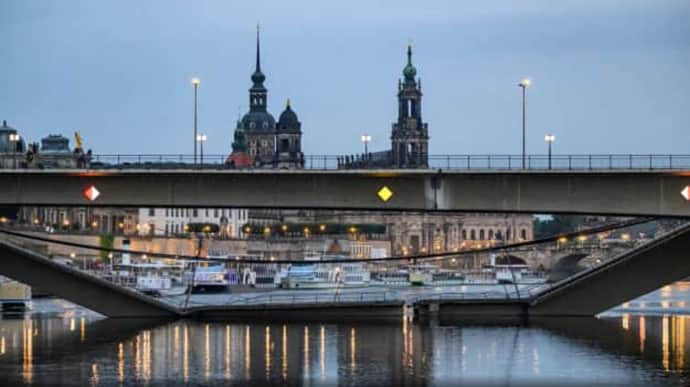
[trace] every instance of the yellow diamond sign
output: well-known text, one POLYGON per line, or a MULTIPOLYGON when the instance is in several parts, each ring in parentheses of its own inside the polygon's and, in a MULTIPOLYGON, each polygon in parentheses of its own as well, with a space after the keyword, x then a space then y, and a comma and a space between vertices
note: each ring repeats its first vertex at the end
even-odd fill
POLYGON ((380 199, 384 202, 386 202, 390 200, 394 194, 394 193, 391 189, 386 186, 382 186, 378 191, 377 194, 380 199))

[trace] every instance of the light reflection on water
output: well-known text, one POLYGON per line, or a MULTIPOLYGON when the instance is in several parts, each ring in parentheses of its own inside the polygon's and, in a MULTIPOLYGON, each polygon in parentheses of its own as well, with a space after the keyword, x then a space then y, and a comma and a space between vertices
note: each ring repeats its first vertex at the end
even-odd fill
POLYGON ((224 382, 231 384, 270 384, 449 385, 457 382, 523 385, 546 384, 659 384, 688 382, 688 315, 668 315, 663 310, 673 307, 662 302, 677 303, 678 294, 687 292, 687 285, 674 286, 630 303, 648 302, 659 306, 645 315, 628 313, 625 305, 600 319, 552 319, 532 321, 527 325, 459 325, 416 324, 406 319, 391 325, 341 324, 230 324, 222 322, 179 321, 156 326, 136 320, 103 320, 77 309, 65 311, 58 314, 0 320, 0 375, 7 384, 158 384, 186 382, 193 384, 224 382))

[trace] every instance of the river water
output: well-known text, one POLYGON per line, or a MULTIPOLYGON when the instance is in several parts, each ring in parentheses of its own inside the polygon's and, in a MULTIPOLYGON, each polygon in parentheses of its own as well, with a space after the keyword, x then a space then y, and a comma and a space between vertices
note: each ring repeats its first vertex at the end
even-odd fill
POLYGON ((521 324, 481 324, 443 325, 435 322, 419 324, 403 320, 398 324, 232 324, 186 320, 158 323, 154 321, 110 320, 61 300, 36 300, 31 314, 3 315, 0 321, 0 385, 169 385, 173 384, 286 385, 314 386, 327 385, 361 386, 380 385, 410 386, 485 385, 687 385, 690 381, 690 342, 688 338, 690 322, 690 283, 677 283, 626 304, 597 318, 549 319, 521 324))

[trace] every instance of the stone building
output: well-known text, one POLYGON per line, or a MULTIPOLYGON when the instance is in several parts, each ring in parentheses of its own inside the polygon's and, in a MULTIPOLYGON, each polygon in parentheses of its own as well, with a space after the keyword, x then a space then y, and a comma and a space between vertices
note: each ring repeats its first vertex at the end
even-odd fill
POLYGON ((187 234, 189 231, 186 226, 194 223, 201 224, 213 224, 219 227, 219 236, 226 238, 240 238, 243 236, 242 231, 242 225, 247 222, 247 210, 243 209, 229 208, 139 208, 138 213, 139 222, 138 229, 138 235, 167 236, 187 234))
POLYGON ((390 241, 392 253, 398 255, 440 252, 448 252, 513 243, 534 238, 532 215, 497 214, 485 213, 423 213, 411 212, 389 213, 346 211, 304 211, 298 215, 294 214, 285 216, 280 221, 338 224, 382 224, 386 226, 386 238, 390 241))
POLYGON ((428 151, 429 139, 428 124, 423 121, 422 114, 422 91, 420 78, 415 79, 417 71, 412 62, 412 48, 408 44, 407 53, 407 62, 402 72, 404 78, 398 81, 397 99, 398 99, 397 119, 392 125, 390 140, 391 140, 391 149, 354 156, 341 157, 338 161, 339 168, 429 168, 428 151))
POLYGON ((243 116, 235 131, 233 147, 233 152, 229 157, 230 164, 238 167, 237 159, 251 160, 252 166, 260 168, 275 168, 290 169, 303 168, 304 158, 301 148, 301 123, 288 101, 286 108, 281 114, 277 123, 272 115, 268 110, 268 91, 264 84, 266 77, 261 69, 259 32, 257 28, 256 55, 255 71, 251 76, 252 86, 249 90, 249 112, 243 116), (243 137, 246 145, 242 146, 238 140, 243 137))

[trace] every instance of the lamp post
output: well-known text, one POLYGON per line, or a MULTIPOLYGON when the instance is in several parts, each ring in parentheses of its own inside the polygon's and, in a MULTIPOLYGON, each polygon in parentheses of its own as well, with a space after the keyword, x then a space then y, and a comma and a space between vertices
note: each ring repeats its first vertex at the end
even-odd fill
POLYGON ((552 144, 555 140, 555 135, 551 134, 546 134, 545 136, 545 140, 548 144, 548 170, 552 169, 552 144))
POLYGON ((17 145, 20 140, 20 138, 19 134, 15 133, 11 133, 10 135, 9 133, 9 140, 11 143, 12 148, 13 168, 16 169, 17 167, 17 160, 16 156, 17 150, 17 145))
POLYGON ((526 140, 526 90, 531 84, 531 79, 525 78, 517 85, 522 88, 522 168, 525 169, 526 165, 525 158, 526 160, 526 144, 525 146, 526 140))
POLYGON ((199 78, 194 77, 191 81, 194 88, 194 146, 194 164, 196 164, 197 158, 197 147, 196 142, 198 135, 198 89, 200 82, 199 78))
POLYGON ((199 142, 200 146, 200 160, 201 168, 203 168, 203 162, 204 164, 203 157, 204 152, 203 149, 204 142, 207 140, 207 136, 204 134, 198 134, 196 137, 196 141, 199 142))
POLYGON ((364 150, 365 158, 368 153, 368 143, 371 142, 371 136, 367 134, 365 134, 361 136, 361 141, 363 142, 364 146, 364 150))

